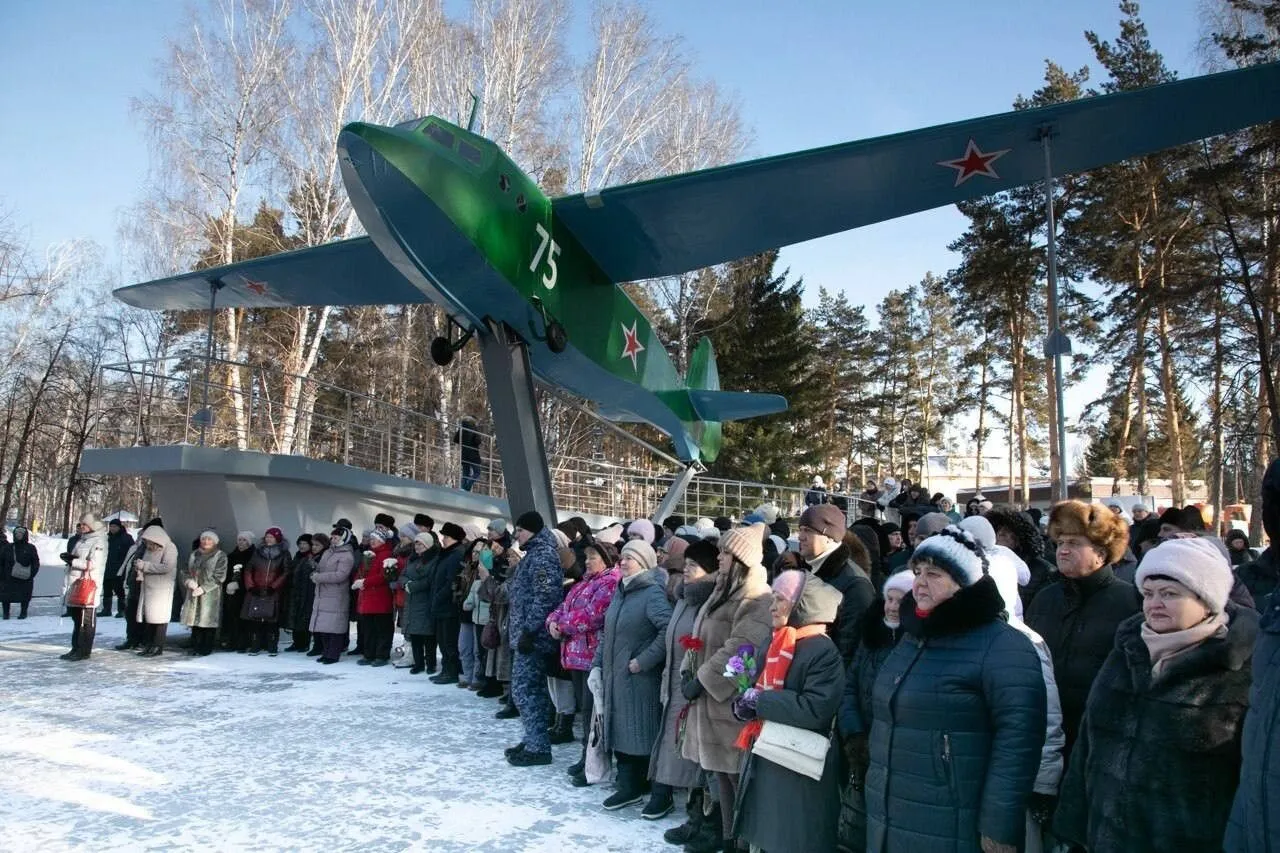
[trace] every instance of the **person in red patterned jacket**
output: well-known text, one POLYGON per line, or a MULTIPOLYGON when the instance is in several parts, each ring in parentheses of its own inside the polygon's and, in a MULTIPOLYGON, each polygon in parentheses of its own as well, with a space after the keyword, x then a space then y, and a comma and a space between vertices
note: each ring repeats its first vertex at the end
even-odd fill
POLYGON ((395 532, 376 530, 366 538, 369 545, 351 588, 358 592, 356 609, 364 656, 357 662, 361 665, 386 666, 389 662, 394 630, 394 592, 393 583, 403 568, 403 561, 393 556, 395 532))
POLYGON ((278 622, 280 615, 280 591, 287 581, 290 568, 290 553, 283 543, 284 537, 281 528, 271 527, 266 531, 249 564, 243 571, 242 578, 245 594, 240 617, 251 638, 249 654, 255 655, 265 648, 271 657, 278 654, 278 622))
MULTIPOLYGON (((573 682, 577 708, 585 720, 583 744, 584 757, 593 704, 592 696, 586 682, 602 633, 606 612, 621 579, 618 553, 612 545, 594 542, 584 547, 585 565, 583 579, 570 588, 561 604, 547 617, 546 624, 550 635, 561 642, 561 664, 570 674, 573 682)), ((570 715, 566 726, 571 732, 573 719, 570 715)), ((578 769, 572 776, 582 771, 576 764, 570 770, 578 769)))

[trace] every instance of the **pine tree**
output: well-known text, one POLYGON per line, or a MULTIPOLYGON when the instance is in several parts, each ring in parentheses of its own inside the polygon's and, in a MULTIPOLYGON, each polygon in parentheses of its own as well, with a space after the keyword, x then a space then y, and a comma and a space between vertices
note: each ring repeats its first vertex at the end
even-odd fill
POLYGON ((877 369, 875 339, 863 306, 851 304, 846 293, 833 294, 820 287, 818 305, 809 316, 817 337, 817 353, 815 376, 820 378, 827 404, 823 406, 823 428, 821 445, 825 454, 823 469, 842 469, 851 483, 856 469, 859 482, 865 481, 868 461, 876 459, 879 447, 869 418, 878 404, 875 376, 877 369))
POLYGON ((715 348, 722 387, 738 390, 780 394, 788 399, 789 409, 782 414, 725 424, 723 452, 710 467, 712 475, 761 482, 799 483, 805 470, 811 470, 822 458, 815 439, 820 421, 821 387, 815 380, 815 342, 801 303, 802 281, 788 284, 786 271, 775 275, 776 250, 728 264, 724 274, 728 291, 733 294, 730 313, 709 333, 715 348))

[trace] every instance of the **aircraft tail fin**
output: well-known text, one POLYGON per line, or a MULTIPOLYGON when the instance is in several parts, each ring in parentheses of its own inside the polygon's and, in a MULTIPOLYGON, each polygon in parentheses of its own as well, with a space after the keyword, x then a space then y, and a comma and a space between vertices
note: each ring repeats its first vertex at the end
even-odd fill
POLYGON ((686 373, 685 384, 689 389, 702 390, 720 390, 720 385, 716 358, 711 340, 705 336, 702 337, 690 358, 690 363, 686 373))

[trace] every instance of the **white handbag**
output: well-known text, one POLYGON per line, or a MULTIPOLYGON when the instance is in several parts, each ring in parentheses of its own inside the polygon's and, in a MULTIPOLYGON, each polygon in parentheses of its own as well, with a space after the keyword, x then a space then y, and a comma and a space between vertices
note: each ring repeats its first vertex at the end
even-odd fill
POLYGON ((762 729, 752 748, 752 754, 815 780, 822 778, 830 743, 829 738, 816 732, 772 721, 765 721, 762 729))

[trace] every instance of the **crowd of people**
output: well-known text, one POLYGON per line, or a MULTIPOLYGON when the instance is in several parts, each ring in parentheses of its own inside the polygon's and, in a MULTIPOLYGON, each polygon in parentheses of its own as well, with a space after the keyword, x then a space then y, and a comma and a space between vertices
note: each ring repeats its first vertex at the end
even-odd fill
MULTIPOLYGON (((129 627, 119 650, 161 656, 173 610, 192 633, 187 653, 278 654, 282 631, 292 640, 283 651, 378 668, 390 664, 398 627, 409 672, 498 701, 497 718, 519 719, 524 735, 505 755, 516 768, 551 764, 553 746, 577 751, 566 782, 580 788, 615 781, 603 809, 639 807, 641 817, 657 820, 681 806, 687 819, 663 838, 687 851, 985 851, 1230 851, 1280 851, 1280 802, 1267 793, 1280 768, 1271 748, 1280 704, 1280 600, 1270 600, 1280 571, 1274 554, 1211 535, 1196 507, 1130 516, 1120 507, 1065 500, 1043 515, 977 499, 958 512, 945 497, 893 484, 898 522, 881 520, 885 494, 871 484, 852 514, 814 486, 794 529, 767 503, 741 518, 638 520, 594 532, 580 517, 550 527, 534 512, 479 528, 418 516, 402 527, 383 513, 359 537, 345 518, 325 533, 299 535, 290 549, 281 529, 242 533, 226 548, 213 530, 201 533, 184 565, 160 518, 143 526, 136 542, 123 529, 86 514, 63 555, 74 627, 69 662, 91 656, 97 617, 111 616, 112 596, 129 627)), ((39 559, 20 527, 0 554, 0 603, 20 603, 22 619, 39 559)), ((1267 471, 1261 510, 1268 537, 1280 537, 1280 459, 1267 471)))

